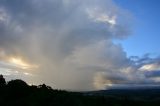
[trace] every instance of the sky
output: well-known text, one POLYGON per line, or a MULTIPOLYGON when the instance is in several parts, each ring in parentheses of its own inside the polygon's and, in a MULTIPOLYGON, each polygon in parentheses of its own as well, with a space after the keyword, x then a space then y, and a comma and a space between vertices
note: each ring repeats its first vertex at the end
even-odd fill
POLYGON ((0 74, 3 74, 7 80, 14 79, 21 79, 30 84, 40 84, 45 83, 53 88, 60 89, 81 91, 98 90, 114 88, 127 87, 133 87, 159 86, 160 82, 160 60, 158 44, 160 30, 159 29, 159 1, 157 0, 148 1, 142 0, 99 0, 1 0, 0 3, 0 74))
POLYGON ((160 20, 160 16, 159 12, 160 8, 160 1, 158 0, 151 0, 153 1, 147 0, 148 1, 144 0, 115 0, 116 4, 131 12, 134 18, 133 29, 130 37, 124 41, 121 42, 121 43, 127 52, 128 54, 128 56, 136 55, 141 56, 147 53, 151 54, 152 56, 156 56, 160 54, 159 44, 160 34, 160 23, 159 25, 160 20), (143 39, 143 43, 142 41, 143 39))

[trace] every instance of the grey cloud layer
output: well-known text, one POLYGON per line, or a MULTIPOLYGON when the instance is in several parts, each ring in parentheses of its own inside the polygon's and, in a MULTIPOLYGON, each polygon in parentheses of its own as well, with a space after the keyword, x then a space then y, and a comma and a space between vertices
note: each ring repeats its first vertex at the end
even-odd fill
MULTIPOLYGON (((1 62, 5 62, 6 58, 9 56, 15 56, 20 57, 29 63, 34 64, 38 64, 40 68, 28 71, 34 75, 25 79, 31 83, 40 83, 44 82, 57 88, 66 89, 83 90, 102 89, 111 84, 146 83, 155 82, 155 79, 147 79, 146 76, 150 76, 154 74, 147 75, 143 73, 146 72, 138 70, 143 66, 151 63, 145 63, 139 62, 138 66, 136 62, 126 57, 126 54, 121 46, 113 43, 112 40, 115 39, 122 39, 128 36, 130 29, 128 28, 129 24, 126 20, 130 14, 116 6, 111 0, 64 0, 0 0, 0 56, 1 62)), ((20 71, 20 69, 15 68, 10 66, 5 67, 0 62, 0 66, 6 69, 12 69, 20 71)), ((21 70, 22 72, 27 70, 26 70, 21 70)), ((157 61, 152 62, 156 63, 157 61)))

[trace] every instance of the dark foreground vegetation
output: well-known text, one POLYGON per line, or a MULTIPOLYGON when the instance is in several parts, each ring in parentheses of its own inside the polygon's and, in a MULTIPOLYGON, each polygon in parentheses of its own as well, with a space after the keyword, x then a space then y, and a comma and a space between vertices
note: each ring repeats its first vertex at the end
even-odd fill
POLYGON ((25 82, 21 80, 12 80, 6 83, 6 82, 2 75, 0 77, 0 106, 160 106, 160 89, 137 90, 107 90, 105 91, 87 92, 80 93, 76 92, 70 92, 58 90, 54 90, 50 87, 45 85, 45 84, 37 86, 30 86, 25 82))

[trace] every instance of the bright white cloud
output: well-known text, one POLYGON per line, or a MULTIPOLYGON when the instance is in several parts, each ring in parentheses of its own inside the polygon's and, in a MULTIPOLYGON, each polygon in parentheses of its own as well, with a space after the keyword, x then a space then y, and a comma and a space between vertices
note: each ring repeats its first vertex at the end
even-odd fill
POLYGON ((142 68, 141 66, 139 70, 144 71, 149 71, 160 70, 160 64, 154 63, 150 64, 143 65, 142 68))

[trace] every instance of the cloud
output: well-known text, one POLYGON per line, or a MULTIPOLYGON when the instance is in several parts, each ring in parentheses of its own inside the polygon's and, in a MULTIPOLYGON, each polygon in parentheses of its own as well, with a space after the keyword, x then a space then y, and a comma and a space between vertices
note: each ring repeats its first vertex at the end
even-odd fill
POLYGON ((116 88, 138 88, 136 87, 140 88, 149 87, 159 86, 160 76, 160 70, 159 57, 152 58, 148 56, 138 57, 136 55, 136 59, 132 60, 133 58, 133 56, 130 60, 131 65, 130 63, 128 66, 123 66, 123 67, 118 69, 114 72, 112 71, 100 72, 95 75, 94 80, 95 87, 103 89, 116 88), (145 60, 145 62, 143 61, 141 60, 145 60), (138 60, 138 65, 137 63, 138 60), (139 62, 140 61, 142 62, 139 62))
POLYGON ((0 72, 6 75, 7 78, 12 78, 16 77, 21 78, 32 84, 36 84, 45 83, 52 86, 53 88, 79 90, 87 90, 102 89, 107 87, 107 85, 137 83, 148 83, 155 82, 155 80, 147 78, 146 71, 140 71, 147 65, 156 64, 157 60, 149 58, 150 59, 145 58, 147 62, 141 61, 143 60, 138 57, 137 61, 133 61, 131 58, 127 58, 126 53, 121 45, 112 43, 114 39, 123 39, 129 36, 130 31, 129 27, 131 22, 127 21, 130 17, 130 13, 118 7, 115 3, 110 0, 60 0, 1 0, 0 3, 0 68, 1 66, 0 72), (32 68, 23 68, 24 65, 30 66, 32 68), (9 61, 12 59, 17 61, 9 61))

